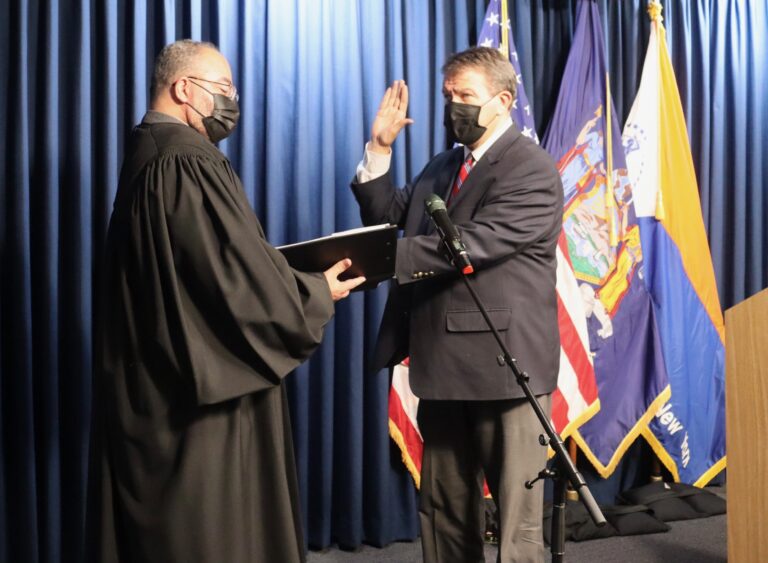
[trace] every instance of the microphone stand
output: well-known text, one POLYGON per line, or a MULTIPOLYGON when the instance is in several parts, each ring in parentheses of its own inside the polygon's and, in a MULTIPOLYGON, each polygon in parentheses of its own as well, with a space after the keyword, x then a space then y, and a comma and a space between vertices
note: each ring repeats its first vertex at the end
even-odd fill
POLYGON ((489 316, 486 308, 470 281, 455 253, 454 246, 440 226, 436 225, 437 231, 446 250, 446 256, 459 274, 496 340, 502 353, 496 358, 500 366, 507 364, 542 426, 547 437, 539 435, 539 443, 543 446, 549 445, 554 451, 555 466, 551 469, 546 467, 539 472, 536 478, 525 483, 526 489, 532 489, 534 483, 541 479, 553 479, 554 491, 550 548, 553 563, 559 563, 564 561, 566 489, 568 481, 578 494, 594 523, 600 527, 605 525, 606 521, 583 477, 576 468, 565 448, 563 441, 553 427, 548 417, 529 386, 529 374, 520 370, 489 316))

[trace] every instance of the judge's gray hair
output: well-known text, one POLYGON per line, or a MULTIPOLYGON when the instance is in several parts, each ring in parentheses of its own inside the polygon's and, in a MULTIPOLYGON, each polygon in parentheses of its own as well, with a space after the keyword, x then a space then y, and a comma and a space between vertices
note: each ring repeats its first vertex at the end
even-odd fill
POLYGON ((151 83, 150 96, 153 101, 163 88, 170 86, 180 77, 194 68, 195 58, 203 49, 212 49, 218 51, 217 47, 209 42, 201 42, 188 39, 183 39, 167 45, 161 50, 156 59, 151 83))
POLYGON ((469 68, 480 69, 484 74, 488 84, 496 94, 504 90, 509 91, 516 98, 517 75, 511 63, 499 50, 488 47, 474 47, 450 56, 441 69, 445 78, 450 78, 469 68))

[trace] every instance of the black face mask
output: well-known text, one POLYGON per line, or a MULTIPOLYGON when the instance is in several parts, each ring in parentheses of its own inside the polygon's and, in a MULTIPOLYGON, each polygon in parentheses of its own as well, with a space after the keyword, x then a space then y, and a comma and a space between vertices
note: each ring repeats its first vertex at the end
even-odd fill
POLYGON ((480 112, 484 104, 479 106, 478 105, 466 104, 451 101, 445 104, 444 117, 444 125, 447 129, 449 144, 456 142, 466 145, 470 145, 480 139, 487 129, 486 127, 480 126, 478 121, 480 112))
POLYGON ((236 126, 240 115, 239 105, 237 101, 221 94, 215 93, 211 93, 214 101, 214 108, 210 116, 206 116, 189 103, 189 105, 199 114, 203 117, 202 121, 211 142, 216 143, 229 136, 236 126))
POLYGON ((214 102, 214 109, 210 116, 203 117, 202 121, 211 142, 216 143, 229 136, 236 126, 240 115, 239 105, 237 101, 221 94, 213 94, 214 102))

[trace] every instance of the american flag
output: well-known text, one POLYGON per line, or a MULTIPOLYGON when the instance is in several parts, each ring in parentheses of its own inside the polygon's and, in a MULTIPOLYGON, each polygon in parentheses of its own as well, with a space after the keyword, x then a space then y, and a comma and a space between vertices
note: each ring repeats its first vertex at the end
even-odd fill
MULTIPOLYGON (((600 409, 582 296, 571 264, 565 239, 562 234, 557 251, 558 320, 561 342, 558 387, 553 394, 551 422, 564 439, 600 409)), ((423 445, 416 418, 418 399, 411 391, 408 380, 408 360, 394 368, 389 398, 389 425, 390 435, 400 448, 404 462, 419 487, 423 445)), ((478 42, 480 46, 496 48, 508 56, 517 76, 517 93, 511 114, 516 125, 524 135, 538 143, 532 109, 524 88, 520 66, 505 5, 499 0, 490 0, 478 42)), ((535 371, 535 366, 529 366, 530 371, 535 371)))

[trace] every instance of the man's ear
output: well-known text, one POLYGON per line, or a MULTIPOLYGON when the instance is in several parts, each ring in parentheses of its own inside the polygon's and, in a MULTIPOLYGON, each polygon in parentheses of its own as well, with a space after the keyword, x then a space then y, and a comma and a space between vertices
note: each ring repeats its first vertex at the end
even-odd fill
POLYGON ((171 96, 175 102, 181 104, 185 103, 189 101, 189 96, 188 89, 191 83, 185 78, 181 78, 170 86, 170 92, 171 96))
POLYGON ((506 108, 508 112, 511 111, 513 101, 514 97, 510 91, 506 90, 502 90, 498 95, 500 100, 506 108))

